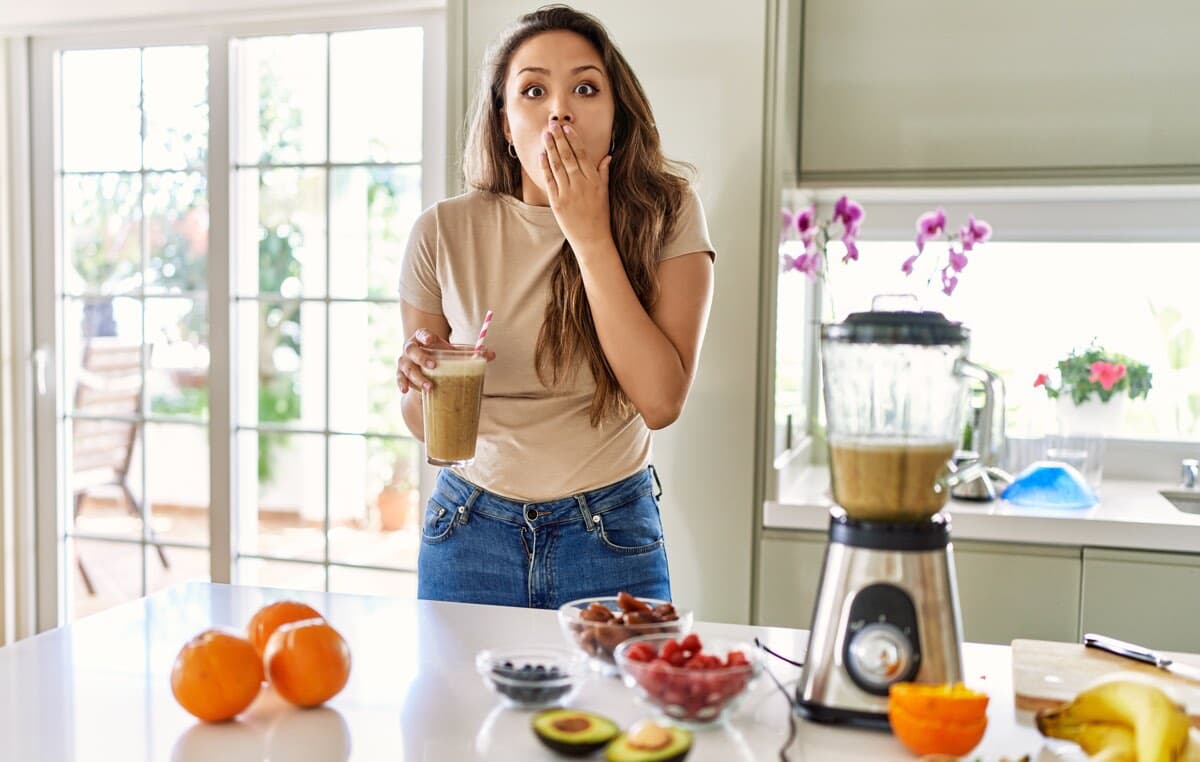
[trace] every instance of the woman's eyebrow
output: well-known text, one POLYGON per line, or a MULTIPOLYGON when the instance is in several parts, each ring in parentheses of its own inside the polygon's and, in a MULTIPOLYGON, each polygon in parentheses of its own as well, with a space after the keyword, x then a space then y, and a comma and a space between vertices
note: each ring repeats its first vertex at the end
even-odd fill
MULTIPOLYGON (((518 75, 527 71, 548 75, 551 73, 549 69, 542 67, 527 66, 518 71, 518 75)), ((588 69, 592 69, 603 75, 603 71, 600 67, 590 64, 579 66, 571 70, 571 74, 577 74, 588 69)))

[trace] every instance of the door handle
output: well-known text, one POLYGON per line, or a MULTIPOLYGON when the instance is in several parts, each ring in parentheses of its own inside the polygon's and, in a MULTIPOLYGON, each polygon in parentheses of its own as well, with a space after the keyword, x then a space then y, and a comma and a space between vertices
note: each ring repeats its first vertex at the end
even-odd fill
POLYGON ((38 396, 45 396, 47 392, 47 366, 48 350, 44 347, 40 347, 33 351, 32 356, 34 375, 37 392, 38 396))

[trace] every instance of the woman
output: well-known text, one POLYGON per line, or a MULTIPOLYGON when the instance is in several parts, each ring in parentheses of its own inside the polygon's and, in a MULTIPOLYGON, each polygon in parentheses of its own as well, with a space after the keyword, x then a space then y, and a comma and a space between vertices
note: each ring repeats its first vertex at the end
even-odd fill
POLYGON ((649 104, 628 64, 597 19, 564 6, 550 6, 527 15, 489 52, 465 150, 464 171, 471 191, 428 208, 413 226, 401 279, 402 312, 407 341, 396 366, 406 424, 423 441, 421 390, 432 384, 421 369, 434 366, 428 348, 474 341, 486 310, 496 313, 488 335, 489 359, 475 460, 468 466, 442 470, 424 516, 417 589, 420 598, 550 608, 576 598, 627 591, 637 596, 670 599, 670 585, 650 452, 650 429, 664 428, 679 416, 693 380, 711 301, 714 256, 699 198, 663 155, 649 104))

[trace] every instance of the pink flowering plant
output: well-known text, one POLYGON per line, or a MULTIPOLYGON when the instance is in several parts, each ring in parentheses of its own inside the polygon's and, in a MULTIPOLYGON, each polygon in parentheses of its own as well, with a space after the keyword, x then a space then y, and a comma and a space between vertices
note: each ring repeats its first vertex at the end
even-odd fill
POLYGON ((785 251, 781 253, 782 272, 796 271, 804 273, 810 280, 827 279, 828 274, 827 253, 828 244, 836 238, 840 239, 846 249, 842 263, 858 260, 857 238, 865 215, 862 205, 845 196, 841 196, 835 204, 832 215, 828 220, 818 220, 815 206, 809 206, 794 213, 786 208, 782 209, 781 234, 781 249, 786 242, 799 240, 803 245, 803 251, 795 256, 785 251))
POLYGON ((917 264, 923 257, 927 260, 933 259, 934 264, 927 281, 932 284, 935 277, 940 276, 941 291, 948 296, 952 295, 959 282, 959 276, 968 264, 967 254, 971 252, 979 245, 990 239, 992 232, 991 226, 986 222, 969 215, 966 223, 955 232, 947 232, 947 217, 943 208, 921 214, 916 223, 917 234, 916 241, 917 253, 905 260, 901 267, 905 275, 912 275, 917 264), (944 263, 940 259, 926 255, 926 244, 939 238, 949 242, 948 255, 944 263))
POLYGON ((1044 388, 1048 396, 1053 399, 1059 398, 1060 394, 1067 393, 1076 405, 1083 404, 1094 392, 1105 404, 1115 395, 1127 393, 1131 399, 1146 398, 1151 388, 1152 375, 1148 366, 1121 354, 1108 352, 1094 344, 1083 351, 1075 350, 1058 363, 1052 374, 1040 373, 1035 379, 1034 386, 1044 388))

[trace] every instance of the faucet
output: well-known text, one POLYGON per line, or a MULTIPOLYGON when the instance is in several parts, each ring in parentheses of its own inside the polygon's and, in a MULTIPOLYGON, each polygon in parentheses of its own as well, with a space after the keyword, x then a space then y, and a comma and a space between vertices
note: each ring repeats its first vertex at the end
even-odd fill
POLYGON ((1007 447, 1005 416, 1005 390, 1002 378, 990 370, 970 363, 964 363, 961 373, 984 384, 985 400, 975 432, 975 440, 978 444, 977 458, 954 464, 962 467, 976 461, 982 468, 982 472, 972 478, 968 477, 952 488, 951 495, 956 498, 979 501, 994 501, 997 496, 996 482, 1009 483, 1014 477, 1000 467, 1007 447))
POLYGON ((1194 459, 1183 459, 1181 465, 1181 487, 1188 489, 1195 489, 1200 487, 1200 460, 1194 459))

